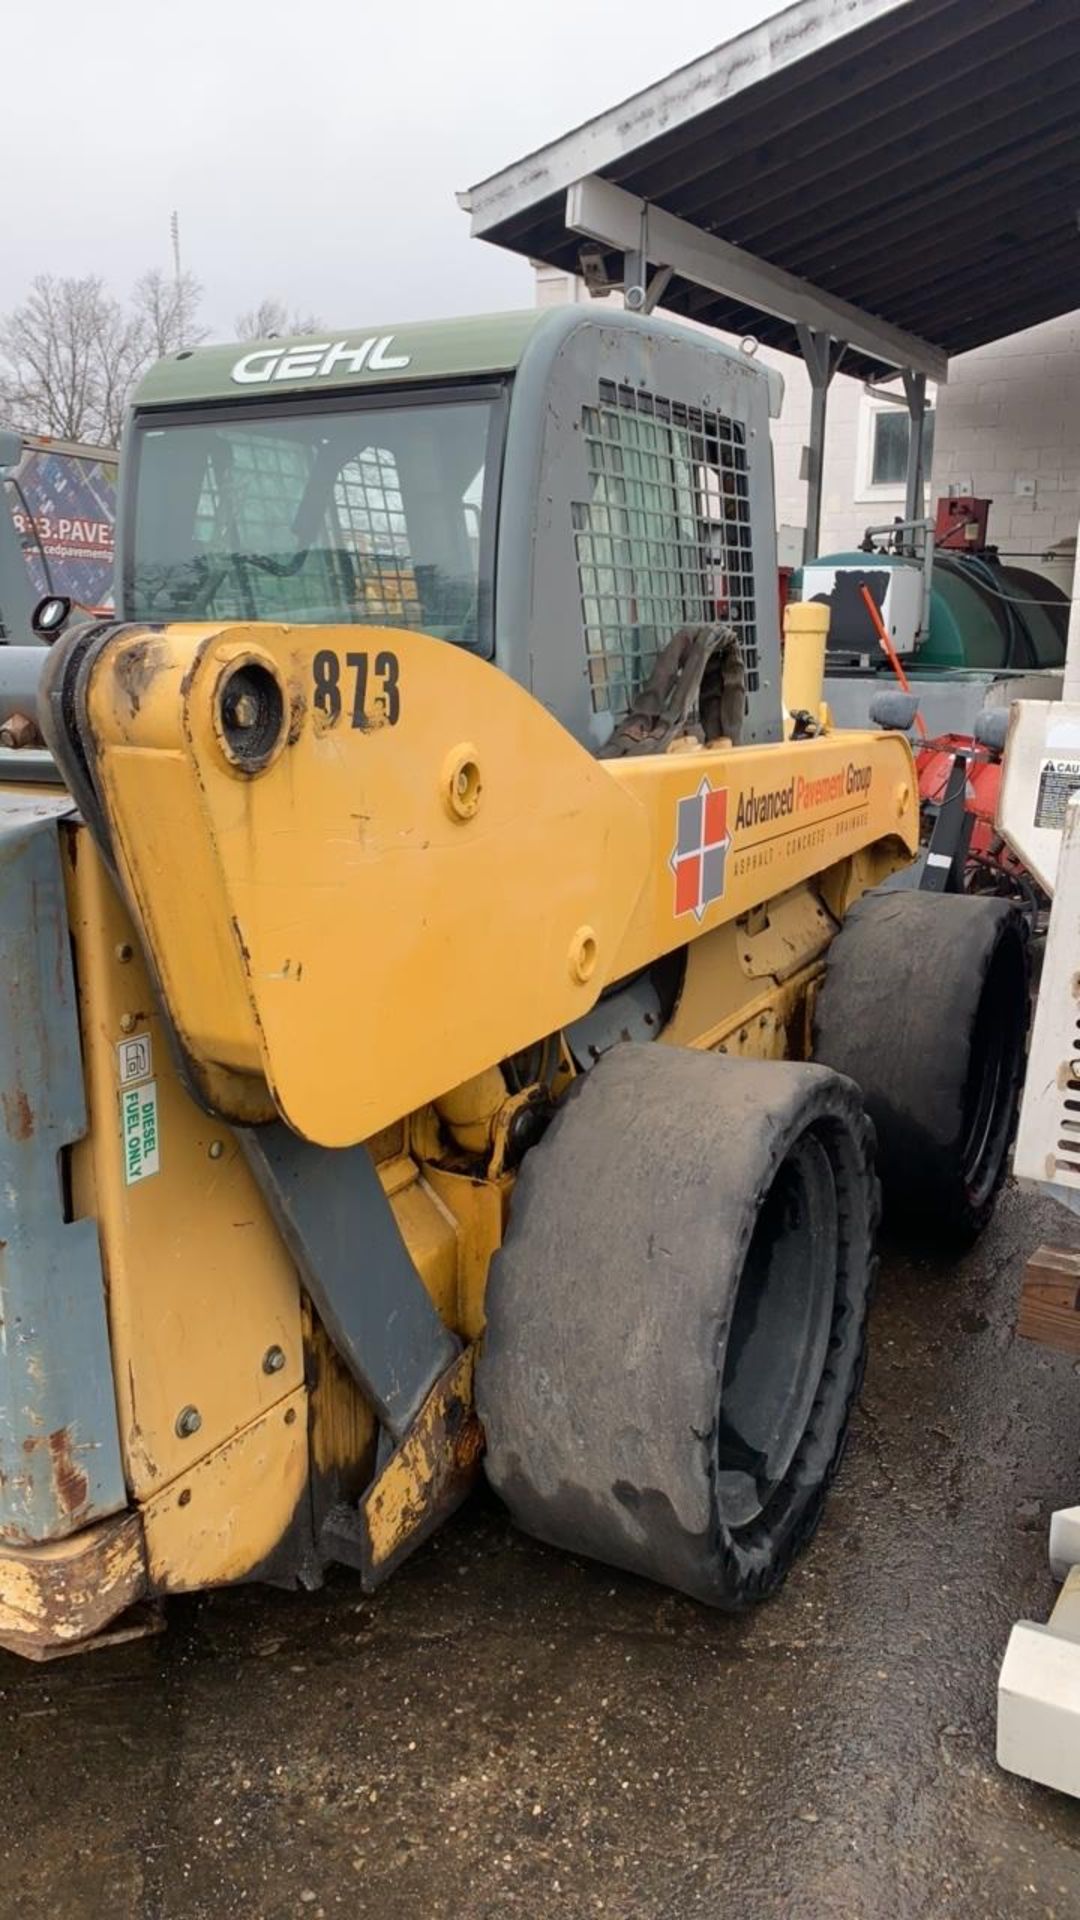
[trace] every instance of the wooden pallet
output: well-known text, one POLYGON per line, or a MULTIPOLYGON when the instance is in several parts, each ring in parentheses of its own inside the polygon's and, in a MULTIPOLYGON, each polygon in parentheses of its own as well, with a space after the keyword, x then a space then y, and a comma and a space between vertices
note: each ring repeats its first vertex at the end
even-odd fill
POLYGON ((1080 1250, 1044 1245, 1035 1252, 1027 1264, 1022 1284, 1017 1330, 1021 1337, 1046 1345, 1073 1356, 1080 1357, 1080 1250))

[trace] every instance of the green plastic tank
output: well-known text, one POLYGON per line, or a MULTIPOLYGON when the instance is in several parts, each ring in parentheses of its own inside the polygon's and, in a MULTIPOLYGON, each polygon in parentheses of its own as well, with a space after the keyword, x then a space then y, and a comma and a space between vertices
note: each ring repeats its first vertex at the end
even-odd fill
MULTIPOLYGON (((905 654, 907 665, 946 673, 969 669, 988 671, 1054 669, 1064 664, 1069 598, 1047 578, 1023 568, 1003 565, 993 553, 940 552, 933 561, 929 632, 915 654, 905 654)), ((880 571, 899 567, 922 574, 918 562, 901 556, 855 551, 821 556, 811 564, 843 573, 845 592, 832 595, 833 614, 828 645, 829 665, 853 665, 868 655, 874 666, 885 665, 869 615, 859 596, 859 586, 866 580, 880 606, 883 595, 880 571)), ((791 598, 803 598, 801 568, 791 577, 791 598)), ((809 598, 820 597, 811 587, 809 598)))

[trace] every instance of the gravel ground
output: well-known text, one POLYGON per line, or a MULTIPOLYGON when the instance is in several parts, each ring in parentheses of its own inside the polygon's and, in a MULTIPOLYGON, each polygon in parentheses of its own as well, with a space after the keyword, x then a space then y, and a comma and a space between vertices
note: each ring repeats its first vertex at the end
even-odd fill
POLYGON ((172 1603, 165 1636, 39 1668, 0 1654, 0 1914, 74 1920, 209 1920, 346 1915, 408 1920, 618 1916, 618 1920, 793 1920, 1080 1915, 1080 1805, 997 1772, 993 1758, 996 1672, 1012 1621, 1046 1616, 1055 1593, 1045 1564, 1048 1512, 1080 1496, 1080 1384, 1069 1361, 1016 1342, 1011 1334, 1023 1259, 1041 1238, 1061 1237, 1063 1215, 1010 1191, 982 1247, 950 1271, 893 1253, 885 1258, 867 1385, 847 1457, 818 1538, 775 1602, 734 1623, 644 1583, 540 1548, 513 1532, 490 1496, 480 1496, 372 1600, 344 1573, 315 1596, 242 1589, 172 1603))

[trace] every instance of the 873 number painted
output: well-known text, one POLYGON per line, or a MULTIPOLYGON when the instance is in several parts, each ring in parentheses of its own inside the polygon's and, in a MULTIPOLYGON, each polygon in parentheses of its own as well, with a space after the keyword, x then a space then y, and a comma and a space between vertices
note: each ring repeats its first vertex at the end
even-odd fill
MULTIPOLYGON (((353 673, 350 725, 361 730, 372 724, 366 709, 370 679, 375 678, 374 701, 381 703, 386 725, 396 725, 400 715, 399 666, 398 655, 385 649, 375 655, 373 663, 366 652, 348 653, 344 656, 344 671, 353 673)), ((332 726, 340 718, 343 705, 341 657, 332 649, 321 649, 315 653, 313 660, 313 702, 332 726)))

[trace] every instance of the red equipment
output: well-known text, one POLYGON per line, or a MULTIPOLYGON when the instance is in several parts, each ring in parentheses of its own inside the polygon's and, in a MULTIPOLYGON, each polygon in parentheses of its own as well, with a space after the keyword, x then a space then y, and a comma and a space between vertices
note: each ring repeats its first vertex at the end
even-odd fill
POLYGON ((941 496, 937 502, 934 540, 936 549, 952 550, 981 551, 987 547, 988 518, 992 500, 966 496, 941 496))
POLYGON ((958 754, 966 759, 966 811, 974 817, 965 865, 964 891, 990 893, 1018 899, 1033 916, 1045 905, 1037 885, 1021 862, 1017 860, 997 831, 995 823, 1002 768, 1001 756, 968 735, 948 734, 928 741, 917 749, 915 756, 923 818, 934 815, 944 800, 951 773, 958 754))

